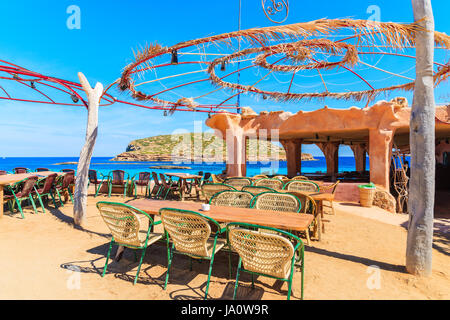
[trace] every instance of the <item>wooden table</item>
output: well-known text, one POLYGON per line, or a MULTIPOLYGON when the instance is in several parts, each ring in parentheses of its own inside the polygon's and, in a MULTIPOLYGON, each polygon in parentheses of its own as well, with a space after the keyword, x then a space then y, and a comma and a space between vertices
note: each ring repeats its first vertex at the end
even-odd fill
POLYGON ((127 202, 127 204, 137 208, 151 215, 158 215, 160 209, 165 207, 179 209, 189 210, 199 212, 219 222, 238 222, 261 225, 286 230, 307 231, 314 218, 311 214, 301 214, 293 212, 281 212, 266 210, 262 210, 247 208, 240 208, 224 206, 217 206, 211 205, 209 211, 201 211, 201 203, 161 200, 137 199, 127 202))
POLYGON ((14 174, 0 175, 0 218, 4 217, 3 216, 4 198, 4 186, 9 185, 15 183, 32 176, 37 176, 41 178, 44 178, 51 174, 57 173, 59 175, 63 175, 66 173, 61 172, 43 171, 41 172, 34 172, 30 173, 14 174))
MULTIPOLYGON (((176 177, 180 180, 178 180, 180 191, 180 195, 182 202, 184 199, 185 191, 187 191, 188 187, 187 179, 201 179, 202 177, 203 176, 193 174, 183 173, 171 172, 167 172, 169 173, 163 173, 167 176, 171 178, 172 177, 176 177)), ((198 189, 196 190, 197 194, 197 200, 199 197, 199 191, 198 189)))

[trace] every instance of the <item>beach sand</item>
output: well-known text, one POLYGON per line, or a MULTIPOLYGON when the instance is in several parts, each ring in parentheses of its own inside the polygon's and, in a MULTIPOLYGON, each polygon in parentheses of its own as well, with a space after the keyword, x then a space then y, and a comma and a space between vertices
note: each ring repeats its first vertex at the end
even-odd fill
MULTIPOLYGON (((11 215, 8 211, 0 221, 0 299, 203 299, 209 262, 193 262, 193 271, 189 271, 189 259, 182 255, 175 255, 167 290, 163 290, 167 266, 166 243, 158 243, 148 248, 137 284, 133 285, 137 265, 132 250, 126 249, 120 262, 112 262, 105 277, 101 276, 110 239, 109 231, 96 210, 95 202, 109 199, 103 196, 95 198, 90 196, 88 200, 88 214, 84 231, 72 226, 72 206, 70 202, 58 209, 49 206, 44 215, 41 210, 37 216, 29 208, 25 209, 26 218, 22 220, 19 214, 11 215)), ((355 204, 338 204, 335 215, 326 215, 326 229, 321 242, 315 241, 306 247, 305 262, 304 299, 450 299, 450 238, 448 230, 445 226, 437 230, 434 237, 433 256, 433 275, 428 278, 417 278, 405 272, 406 226, 407 216, 393 215, 377 208, 362 208, 355 204)), ((286 299, 287 284, 260 276, 255 279, 255 289, 251 289, 251 279, 248 274, 242 273, 237 299, 286 299)), ((215 258, 209 292, 211 299, 231 299, 235 282, 235 274, 238 260, 236 256, 232 256, 233 278, 228 280, 228 252, 219 252, 215 258)), ((292 299, 300 298, 300 272, 295 272, 292 299)), ((123 202, 123 197, 115 195, 108 200, 123 202)), ((443 218, 439 223, 448 226, 449 219, 443 218)))

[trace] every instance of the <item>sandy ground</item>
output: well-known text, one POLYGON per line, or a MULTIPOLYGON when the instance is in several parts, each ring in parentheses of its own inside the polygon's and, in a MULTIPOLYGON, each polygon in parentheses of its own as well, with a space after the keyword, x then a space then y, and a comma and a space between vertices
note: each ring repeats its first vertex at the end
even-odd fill
MULTIPOLYGON (((35 215, 28 207, 25 211, 26 219, 22 220, 19 214, 10 215, 8 211, 0 221, 0 299, 203 299, 209 262, 194 262, 193 271, 189 271, 189 258, 179 255, 175 256, 167 290, 163 290, 167 264, 166 245, 157 243, 148 249, 137 285, 132 284, 137 268, 132 250, 126 249, 122 261, 110 263, 107 275, 102 279, 101 274, 109 244, 109 233, 95 207, 96 201, 108 199, 102 195, 96 198, 90 196, 85 231, 72 226, 72 206, 70 202, 58 209, 47 207, 47 212, 35 215)), ((405 272, 406 216, 392 215, 380 209, 369 209, 350 204, 338 204, 335 215, 327 215, 326 231, 321 242, 313 241, 311 246, 306 248, 305 259, 304 299, 450 299, 450 237, 448 228, 436 229, 433 253, 433 275, 428 278, 417 278, 405 272)), ((256 278, 255 289, 251 289, 249 276, 243 272, 238 293, 238 299, 286 299, 287 284, 260 276, 256 278)), ((234 286, 234 279, 238 260, 236 256, 232 257, 233 279, 228 279, 228 253, 222 252, 216 255, 209 292, 212 299, 231 299, 234 286)), ((295 272, 292 299, 300 297, 300 272, 295 272)), ((123 197, 113 195, 110 200, 123 202, 123 197)), ((448 225, 449 219, 442 219, 440 223, 448 225)))

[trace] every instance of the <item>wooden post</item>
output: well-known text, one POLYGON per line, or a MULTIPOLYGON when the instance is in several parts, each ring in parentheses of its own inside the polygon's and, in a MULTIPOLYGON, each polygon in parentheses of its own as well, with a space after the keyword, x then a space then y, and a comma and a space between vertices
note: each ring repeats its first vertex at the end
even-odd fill
POLYGON ((416 77, 410 123, 411 176, 409 184, 409 201, 408 205, 409 215, 409 220, 406 255, 406 270, 415 275, 427 276, 431 275, 432 267, 433 220, 434 212, 435 172, 435 106, 433 89, 434 31, 434 19, 430 0, 412 0, 413 9, 415 22, 422 28, 416 31, 416 77))
POLYGON ((87 96, 88 102, 88 112, 85 143, 81 151, 77 169, 74 197, 74 221, 75 225, 82 226, 86 217, 87 205, 88 183, 88 178, 89 168, 98 132, 98 108, 103 91, 103 85, 98 82, 93 90, 86 78, 80 71, 78 75, 81 84, 87 96))

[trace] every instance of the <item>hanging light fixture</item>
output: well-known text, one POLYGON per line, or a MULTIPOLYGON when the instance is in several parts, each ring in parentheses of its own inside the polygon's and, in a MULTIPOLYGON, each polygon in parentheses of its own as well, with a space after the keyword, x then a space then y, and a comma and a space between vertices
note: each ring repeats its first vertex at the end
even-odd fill
POLYGON ((13 74, 13 79, 18 80, 20 80, 19 76, 17 74, 13 74))
POLYGON ((225 62, 222 62, 221 65, 220 71, 221 69, 221 71, 225 71, 226 70, 225 66, 225 62))
POLYGON ((165 116, 166 118, 167 114, 167 110, 164 110, 163 116, 165 116))
POLYGON ((211 118, 211 113, 209 112, 208 114, 208 118, 211 118))
POLYGON ((78 103, 79 102, 79 98, 74 94, 73 95, 72 93, 71 98, 74 103, 78 103))
POLYGON ((32 89, 36 89, 36 87, 34 81, 31 81, 30 85, 32 89))
POLYGON ((266 100, 267 98, 267 97, 264 93, 263 95, 263 99, 266 100))
POLYGON ((178 59, 177 50, 172 50, 171 64, 178 64, 178 59))

